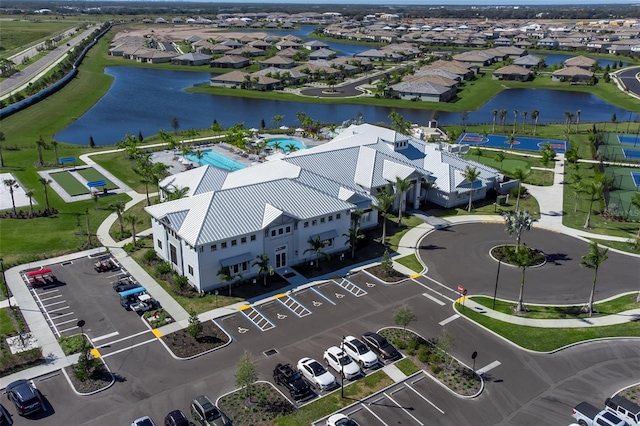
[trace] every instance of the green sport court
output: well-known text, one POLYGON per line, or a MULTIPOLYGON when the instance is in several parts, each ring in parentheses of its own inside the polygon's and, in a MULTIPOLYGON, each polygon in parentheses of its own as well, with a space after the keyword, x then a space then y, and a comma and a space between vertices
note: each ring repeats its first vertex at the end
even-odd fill
POLYGON ((66 171, 51 173, 50 175, 53 180, 61 186, 63 190, 67 192, 71 196, 85 195, 90 193, 90 189, 82 182, 75 177, 74 172, 89 182, 103 180, 106 182, 106 186, 108 190, 118 189, 118 187, 93 168, 86 168, 73 171, 66 171))

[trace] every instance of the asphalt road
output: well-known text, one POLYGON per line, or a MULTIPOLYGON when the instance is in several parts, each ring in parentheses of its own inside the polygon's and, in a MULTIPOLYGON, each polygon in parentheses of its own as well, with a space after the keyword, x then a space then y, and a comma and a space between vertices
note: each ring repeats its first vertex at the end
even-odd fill
POLYGON ((383 74, 395 72, 395 67, 394 69, 371 76, 369 76, 355 80, 352 82, 344 85, 334 86, 334 92, 328 92, 329 87, 301 89, 300 93, 305 96, 326 97, 350 97, 357 96, 362 94, 362 91, 355 88, 369 82, 369 80, 374 81, 379 80, 383 74))
MULTIPOLYGON (((468 400, 457 397, 431 379, 415 384, 443 413, 402 391, 397 395, 402 404, 415 404, 412 415, 425 424, 444 425, 555 425, 571 423, 571 408, 582 400, 602 405, 605 399, 619 389, 640 381, 640 347, 637 340, 621 340, 583 344, 552 354, 541 354, 524 351, 455 314, 451 304, 457 297, 456 286, 464 281, 473 294, 492 291, 497 265, 483 254, 491 245, 512 242, 500 225, 479 224, 457 226, 430 234, 420 244, 429 248, 420 251, 430 268, 427 275, 392 286, 384 285, 365 273, 354 274, 348 279, 357 286, 359 297, 331 281, 292 295, 312 313, 299 317, 277 300, 257 309, 276 326, 263 332, 241 312, 216 321, 234 337, 234 342, 225 348, 189 361, 180 361, 173 358, 161 343, 148 334, 138 335, 121 330, 119 336, 113 338, 118 350, 104 350, 104 359, 119 380, 113 387, 96 395, 81 397, 71 391, 63 376, 55 375, 35 382, 51 406, 40 421, 48 425, 97 425, 126 424, 143 415, 151 415, 158 423, 169 410, 180 409, 187 412, 190 399, 202 392, 215 399, 234 388, 235 364, 245 350, 250 350, 257 363, 260 379, 271 380, 272 368, 279 362, 296 363, 303 355, 321 360, 325 348, 339 343, 341 335, 357 335, 392 324, 393 311, 406 304, 419 316, 411 327, 425 337, 437 337, 444 327, 455 336, 457 358, 471 366, 471 354, 477 350, 476 369, 486 369, 486 388, 478 398, 468 400), (276 355, 263 354, 270 349, 276 349, 276 355)), ((593 275, 574 266, 586 251, 586 244, 559 234, 533 230, 524 235, 523 241, 548 253, 564 254, 560 263, 539 268, 539 274, 527 272, 526 302, 543 301, 553 298, 547 292, 556 292, 560 301, 586 300, 593 275)), ((624 290, 637 290, 639 263, 610 252, 610 259, 601 266, 598 298, 624 290), (605 278, 615 273, 616 279, 605 278)), ((519 283, 517 271, 501 273, 500 297, 508 298, 513 294, 507 282, 519 283)), ((383 416, 391 402, 373 409, 383 416)), ((401 424, 413 424, 414 420, 403 412, 401 424)), ((34 422, 14 416, 17 426, 34 422)), ((115 315, 132 314, 117 307, 115 315)), ((109 346, 112 338, 100 342, 109 346)), ((360 413, 365 419, 372 414, 360 413)))
POLYGON ((619 73, 618 76, 624 83, 627 88, 636 95, 640 96, 640 81, 637 76, 638 73, 640 73, 640 67, 634 67, 619 73))

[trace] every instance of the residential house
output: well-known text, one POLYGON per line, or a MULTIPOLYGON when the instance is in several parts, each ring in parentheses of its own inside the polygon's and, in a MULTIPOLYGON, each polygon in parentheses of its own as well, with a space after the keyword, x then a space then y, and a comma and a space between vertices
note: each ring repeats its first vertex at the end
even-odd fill
POLYGON ((558 70, 552 73, 552 81, 568 81, 574 83, 585 83, 589 82, 594 75, 594 73, 590 71, 580 67, 574 66, 570 66, 558 70))
POLYGON ((548 49, 553 50, 558 48, 559 46, 559 42, 557 39, 551 38, 543 38, 539 40, 538 40, 535 46, 539 49, 548 49))
POLYGON ((232 69, 244 68, 250 64, 250 59, 240 56, 233 56, 227 55, 225 56, 211 60, 210 63, 211 67, 220 68, 234 68, 232 69))
POLYGON ((333 51, 329 49, 322 48, 322 49, 315 50, 308 54, 309 60, 327 60, 336 56, 336 52, 333 51))
POLYGON ((514 60, 513 64, 516 65, 526 68, 530 68, 528 69, 534 68, 543 63, 543 61, 540 57, 533 55, 527 55, 518 58, 514 60))
POLYGON ((177 56, 171 59, 171 64, 182 65, 195 66, 209 64, 212 58, 208 55, 200 53, 188 53, 181 55, 177 56))
POLYGON ((410 100, 416 100, 432 102, 448 102, 455 97, 457 90, 455 86, 451 87, 444 86, 430 82, 428 78, 418 78, 407 81, 400 82, 389 87, 393 94, 397 96, 401 99, 410 100))
POLYGON ((577 56, 568 59, 564 61, 565 67, 576 67, 581 68, 585 70, 589 70, 596 64, 596 60, 588 57, 582 56, 577 56))
POLYGON ((497 69, 493 72, 492 77, 494 79, 504 80, 525 81, 531 80, 533 76, 533 72, 528 68, 517 65, 510 65, 497 69))

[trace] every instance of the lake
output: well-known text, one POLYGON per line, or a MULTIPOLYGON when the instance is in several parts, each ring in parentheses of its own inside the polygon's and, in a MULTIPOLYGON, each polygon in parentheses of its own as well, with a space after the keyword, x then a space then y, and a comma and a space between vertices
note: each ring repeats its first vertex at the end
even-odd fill
MULTIPOLYGON (((315 120, 325 123, 337 123, 356 118, 361 114, 367 123, 388 122, 389 112, 396 111, 409 121, 424 124, 432 117, 432 111, 362 105, 316 104, 243 98, 184 92, 184 88, 209 81, 211 74, 204 72, 168 71, 123 66, 106 68, 105 73, 114 77, 114 81, 108 92, 88 111, 77 120, 55 136, 56 140, 73 144, 88 145, 90 135, 98 146, 117 143, 128 133, 147 136, 157 133, 161 128, 171 132, 171 119, 177 117, 181 130, 193 128, 208 128, 215 118, 225 128, 242 121, 247 128, 260 126, 261 118, 270 126, 273 115, 284 115, 283 126, 298 127, 296 113, 302 111, 315 120)), ((511 89, 502 92, 484 105, 479 110, 468 113, 468 123, 491 123, 493 109, 506 109, 509 113, 507 123, 513 120, 513 110, 524 111, 540 110, 539 122, 564 122, 564 112, 581 110, 581 121, 609 121, 615 112, 619 121, 639 118, 638 114, 629 112, 609 104, 592 94, 584 93, 529 89, 511 89)), ((460 112, 440 112, 438 119, 442 125, 462 122, 460 112)))

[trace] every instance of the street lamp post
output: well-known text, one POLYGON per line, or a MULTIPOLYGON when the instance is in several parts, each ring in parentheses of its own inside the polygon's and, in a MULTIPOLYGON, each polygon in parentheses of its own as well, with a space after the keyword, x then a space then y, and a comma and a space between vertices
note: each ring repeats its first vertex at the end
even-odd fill
MULTIPOLYGON (((341 398, 344 398, 344 365, 341 365, 341 398)), ((343 355, 344 353, 344 342, 345 336, 342 336, 341 345, 341 349, 343 355)))
POLYGON ((85 324, 85 321, 81 319, 79 321, 78 319, 77 325, 80 329, 81 327, 82 348, 84 349, 85 347, 85 339, 83 331, 83 328, 85 324))
POLYGON ((495 311, 495 306, 497 294, 498 285, 499 277, 501 263, 501 259, 499 256, 498 260, 498 264, 497 273, 496 279, 494 293, 492 310, 493 308, 495 311))

